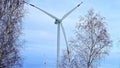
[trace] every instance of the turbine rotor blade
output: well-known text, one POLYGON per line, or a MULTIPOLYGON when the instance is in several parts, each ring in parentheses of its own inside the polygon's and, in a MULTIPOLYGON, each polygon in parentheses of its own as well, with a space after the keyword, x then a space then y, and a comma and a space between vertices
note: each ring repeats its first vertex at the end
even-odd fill
POLYGON ((32 4, 28 3, 24 1, 24 3, 25 3, 39 10, 43 12, 49 16, 55 19, 60 20, 58 18, 49 13, 38 7, 32 4))
POLYGON ((64 37, 67 49, 68 57, 70 52, 69 51, 69 47, 66 35, 65 30, 62 24, 61 22, 61 26, 64 37))
POLYGON ((83 3, 82 1, 80 4, 79 4, 67 13, 63 16, 61 20, 63 20, 71 13, 83 3))

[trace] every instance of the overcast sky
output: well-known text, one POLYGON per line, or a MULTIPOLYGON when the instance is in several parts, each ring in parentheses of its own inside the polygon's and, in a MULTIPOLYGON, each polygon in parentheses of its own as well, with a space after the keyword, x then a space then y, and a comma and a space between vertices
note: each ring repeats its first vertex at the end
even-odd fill
MULTIPOLYGON (((110 37, 113 42, 113 47, 111 48, 109 56, 106 56, 105 59, 103 59, 101 66, 98 68, 120 68, 120 58, 119 60, 120 54, 120 43, 118 43, 118 39, 120 39, 120 0, 33 0, 29 0, 29 3, 31 3, 50 13, 59 18, 60 18, 67 12, 73 8, 79 3, 82 1, 83 3, 83 4, 67 17, 63 22, 64 27, 67 35, 67 39, 70 40, 73 36, 73 31, 76 24, 79 20, 80 15, 85 16, 83 15, 87 14, 87 11, 92 8, 95 12, 100 14, 101 16, 106 17, 107 27, 110 37)), ((48 68, 55 68, 56 66, 56 47, 57 49, 56 42, 56 36, 57 26, 58 25, 54 24, 54 19, 53 19, 42 12, 28 5, 25 5, 25 16, 23 20, 23 34, 22 36, 25 41, 26 41, 24 45, 25 48, 22 51, 22 55, 24 59, 23 62, 23 68, 45 68, 45 66, 48 68), (46 61, 46 65, 44 64, 46 61)), ((62 50, 65 49, 65 44, 62 32, 61 34, 61 57, 62 55, 62 50)))

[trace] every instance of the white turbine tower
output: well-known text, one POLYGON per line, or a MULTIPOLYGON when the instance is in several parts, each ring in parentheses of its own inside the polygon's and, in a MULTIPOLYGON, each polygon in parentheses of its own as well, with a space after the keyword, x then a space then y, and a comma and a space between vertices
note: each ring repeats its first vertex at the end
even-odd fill
POLYGON ((57 68, 60 68, 60 63, 59 65, 60 59, 59 61, 60 55, 60 26, 61 26, 63 33, 66 44, 67 48, 68 56, 69 54, 69 52, 67 40, 64 28, 62 24, 62 21, 71 13, 83 3, 83 2, 80 3, 75 7, 67 13, 60 19, 47 12, 40 8, 32 4, 28 3, 24 1, 24 3, 25 3, 33 7, 38 9, 39 10, 43 12, 54 19, 55 19, 55 24, 57 24, 57 68))

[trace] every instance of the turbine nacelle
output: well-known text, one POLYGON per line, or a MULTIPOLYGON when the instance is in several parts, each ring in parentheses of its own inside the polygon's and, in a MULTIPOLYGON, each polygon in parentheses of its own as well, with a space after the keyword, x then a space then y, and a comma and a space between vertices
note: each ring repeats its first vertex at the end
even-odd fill
POLYGON ((58 19, 55 19, 55 24, 59 24, 63 21, 62 20, 58 19))

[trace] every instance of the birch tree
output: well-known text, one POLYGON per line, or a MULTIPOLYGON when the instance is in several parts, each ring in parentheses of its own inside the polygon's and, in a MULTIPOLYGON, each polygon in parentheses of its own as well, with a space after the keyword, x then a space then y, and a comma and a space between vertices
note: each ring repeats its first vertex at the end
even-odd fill
MULTIPOLYGON (((100 16, 99 14, 95 14, 93 10, 89 10, 87 15, 86 15, 83 17, 81 17, 75 28, 74 38, 71 40, 70 41, 70 46, 69 44, 71 51, 71 61, 69 67, 68 66, 66 67, 62 67, 64 68, 97 68, 99 66, 100 62, 100 60, 104 57, 109 54, 109 52, 111 45, 111 40, 110 40, 108 32, 106 26, 105 18, 100 16)), ((64 60, 67 59, 69 58, 66 58, 67 54, 63 54, 65 55, 61 58, 65 59, 63 60, 62 63, 64 62, 65 63, 70 63, 65 61, 64 60)), ((61 65, 64 66, 66 65, 61 65)))
POLYGON ((17 68, 21 67, 21 58, 19 54, 20 45, 21 45, 19 37, 20 33, 21 35, 21 31, 22 25, 21 20, 23 16, 23 11, 24 11, 23 9, 24 5, 23 0, 0 0, 0 68, 17 68))

